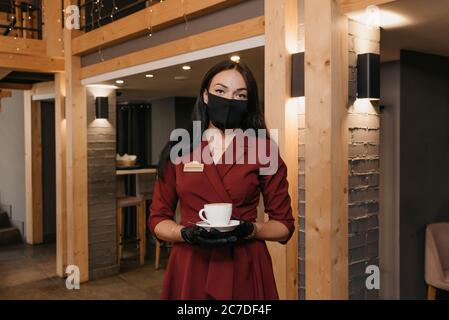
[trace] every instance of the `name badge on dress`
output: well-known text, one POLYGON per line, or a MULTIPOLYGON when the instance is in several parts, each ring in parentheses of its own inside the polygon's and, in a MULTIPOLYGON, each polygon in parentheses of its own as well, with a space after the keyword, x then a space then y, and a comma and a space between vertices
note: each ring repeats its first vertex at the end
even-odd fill
POLYGON ((184 172, 203 172, 204 166, 205 165, 196 161, 194 161, 189 163, 184 164, 184 172))

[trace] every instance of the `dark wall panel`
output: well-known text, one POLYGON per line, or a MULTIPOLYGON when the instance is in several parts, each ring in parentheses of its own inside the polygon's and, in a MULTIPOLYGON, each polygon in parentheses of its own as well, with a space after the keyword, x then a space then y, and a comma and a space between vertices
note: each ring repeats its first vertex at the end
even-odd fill
POLYGON ((425 228, 430 223, 449 220, 449 58, 407 51, 402 51, 401 56, 401 112, 400 121, 401 125, 400 134, 401 143, 400 160, 401 175, 400 182, 401 187, 400 196, 400 246, 401 250, 400 267, 401 279, 400 283, 401 299, 426 299, 426 286, 424 280, 424 250, 425 228))
POLYGON ((191 117, 196 100, 196 98, 192 97, 175 97, 175 124, 176 128, 188 129, 192 126, 191 117))
POLYGON ((43 212, 44 242, 54 242, 56 238, 56 181, 55 152, 55 110, 54 101, 41 101, 41 117, 42 139, 42 179, 43 201, 43 212))

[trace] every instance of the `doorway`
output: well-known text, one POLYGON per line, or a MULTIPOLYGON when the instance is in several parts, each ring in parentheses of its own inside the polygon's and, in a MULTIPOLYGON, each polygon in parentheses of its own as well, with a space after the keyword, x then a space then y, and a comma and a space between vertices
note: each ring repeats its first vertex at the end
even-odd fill
POLYGON ((55 144, 55 105, 54 100, 46 100, 40 102, 41 116, 42 157, 42 197, 43 219, 43 243, 56 243, 56 187, 55 144))
POLYGON ((25 185, 26 215, 25 219, 26 243, 31 245, 48 244, 54 247, 56 242, 56 163, 55 134, 55 103, 53 99, 47 97, 45 100, 37 100, 39 96, 33 96, 31 91, 24 91, 25 145, 25 185))
MULTIPOLYGON (((379 7, 393 17, 400 17, 394 25, 385 20, 381 36, 381 91, 383 110, 381 116, 381 202, 380 231, 381 299, 426 299, 425 264, 425 229, 430 224, 440 222, 449 222, 449 199, 447 189, 449 153, 447 147, 449 140, 449 131, 447 125, 449 117, 448 105, 449 101, 448 87, 449 83, 449 42, 434 38, 434 35, 443 34, 449 27, 449 9, 445 0, 399 0, 379 7)), ((447 293, 439 290, 436 297, 447 299, 447 293)))

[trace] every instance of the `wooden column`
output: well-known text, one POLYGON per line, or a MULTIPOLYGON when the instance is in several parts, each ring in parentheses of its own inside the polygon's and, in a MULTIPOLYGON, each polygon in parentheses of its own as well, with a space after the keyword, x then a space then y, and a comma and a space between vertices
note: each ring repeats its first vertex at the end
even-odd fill
POLYGON ((67 217, 66 194, 67 187, 66 180, 67 161, 66 154, 66 131, 65 108, 65 78, 64 73, 57 73, 55 76, 54 91, 55 89, 55 129, 56 181, 56 252, 56 267, 58 276, 62 277, 65 275, 65 271, 67 264, 67 217))
POLYGON ((63 57, 63 43, 62 41, 63 35, 61 19, 61 15, 62 5, 61 1, 47 0, 42 0, 44 25, 43 26, 43 39, 46 40, 46 46, 47 56, 54 57, 63 57))
POLYGON ((26 242, 29 244, 38 244, 43 242, 43 214, 42 191, 42 157, 41 134, 41 127, 40 104, 36 101, 32 101, 31 91, 24 91, 24 108, 25 152, 25 188, 26 210, 26 219, 25 223, 26 235, 26 242))
MULTIPOLYGON (((88 205, 87 182, 87 105, 86 88, 81 85, 80 68, 81 70, 81 60, 79 56, 72 56, 72 39, 77 30, 70 30, 64 27, 65 65, 66 101, 66 137, 67 141, 66 150, 67 170, 66 174, 67 192, 66 202, 67 206, 67 264, 78 266, 80 271, 80 279, 83 283, 88 280, 88 205)), ((64 7, 70 5, 71 0, 64 0, 64 7)))
MULTIPOLYGON (((21 16, 22 24, 24 28, 28 28, 30 27, 30 23, 29 23, 27 11, 21 11, 21 16)), ((30 38, 31 33, 27 30, 23 30, 23 38, 30 38)))
POLYGON ((305 0, 305 63, 306 125, 307 129, 305 155, 306 219, 306 272, 306 299, 348 299, 348 179, 347 128, 346 121, 348 98, 348 71, 347 18, 341 16, 336 2, 332 0, 305 0))
MULTIPOLYGON (((14 14, 16 21, 16 27, 23 27, 22 17, 22 13, 20 9, 20 1, 14 1, 14 14)), ((22 37, 23 35, 23 31, 18 29, 17 30, 17 37, 22 37)))
MULTIPOLYGON (((279 146, 281 154, 288 168, 289 191, 292 201, 293 214, 296 221, 298 217, 298 136, 297 109, 294 104, 290 103, 291 55, 289 49, 295 46, 297 39, 297 0, 265 0, 265 116, 269 129, 279 129, 279 146)), ((286 247, 274 242, 268 243, 273 262, 273 266, 280 299, 297 299, 298 293, 297 281, 298 273, 298 228, 286 247)))

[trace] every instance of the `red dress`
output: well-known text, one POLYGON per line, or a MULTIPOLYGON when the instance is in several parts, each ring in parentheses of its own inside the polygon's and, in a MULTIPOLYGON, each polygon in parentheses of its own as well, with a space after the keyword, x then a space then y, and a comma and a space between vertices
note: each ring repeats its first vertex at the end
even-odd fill
MULTIPOLYGON (((233 203, 233 212, 232 219, 252 221, 256 221, 259 198, 262 192, 266 212, 270 218, 284 224, 292 235, 295 229, 291 206, 291 200, 288 193, 287 168, 277 153, 278 171, 271 175, 259 175, 259 168, 263 166, 258 159, 255 164, 248 164, 247 155, 255 145, 245 141, 243 148, 236 148, 235 137, 225 153, 232 153, 233 164, 204 164, 203 172, 184 172, 184 164, 174 164, 169 161, 165 168, 163 180, 158 179, 156 185, 150 212, 149 226, 154 235, 154 227, 161 221, 174 218, 178 200, 180 201, 180 224, 186 226, 192 225, 201 220, 198 215, 199 210, 207 203, 233 203)), ((216 248, 207 248, 181 243, 174 243, 165 274, 161 299, 211 299, 228 300, 232 299, 245 300, 278 299, 271 259, 264 240, 250 240, 232 247, 216 248)), ((201 150, 208 147, 208 142, 202 141, 201 150)), ((262 141, 268 144, 268 139, 262 141)))

